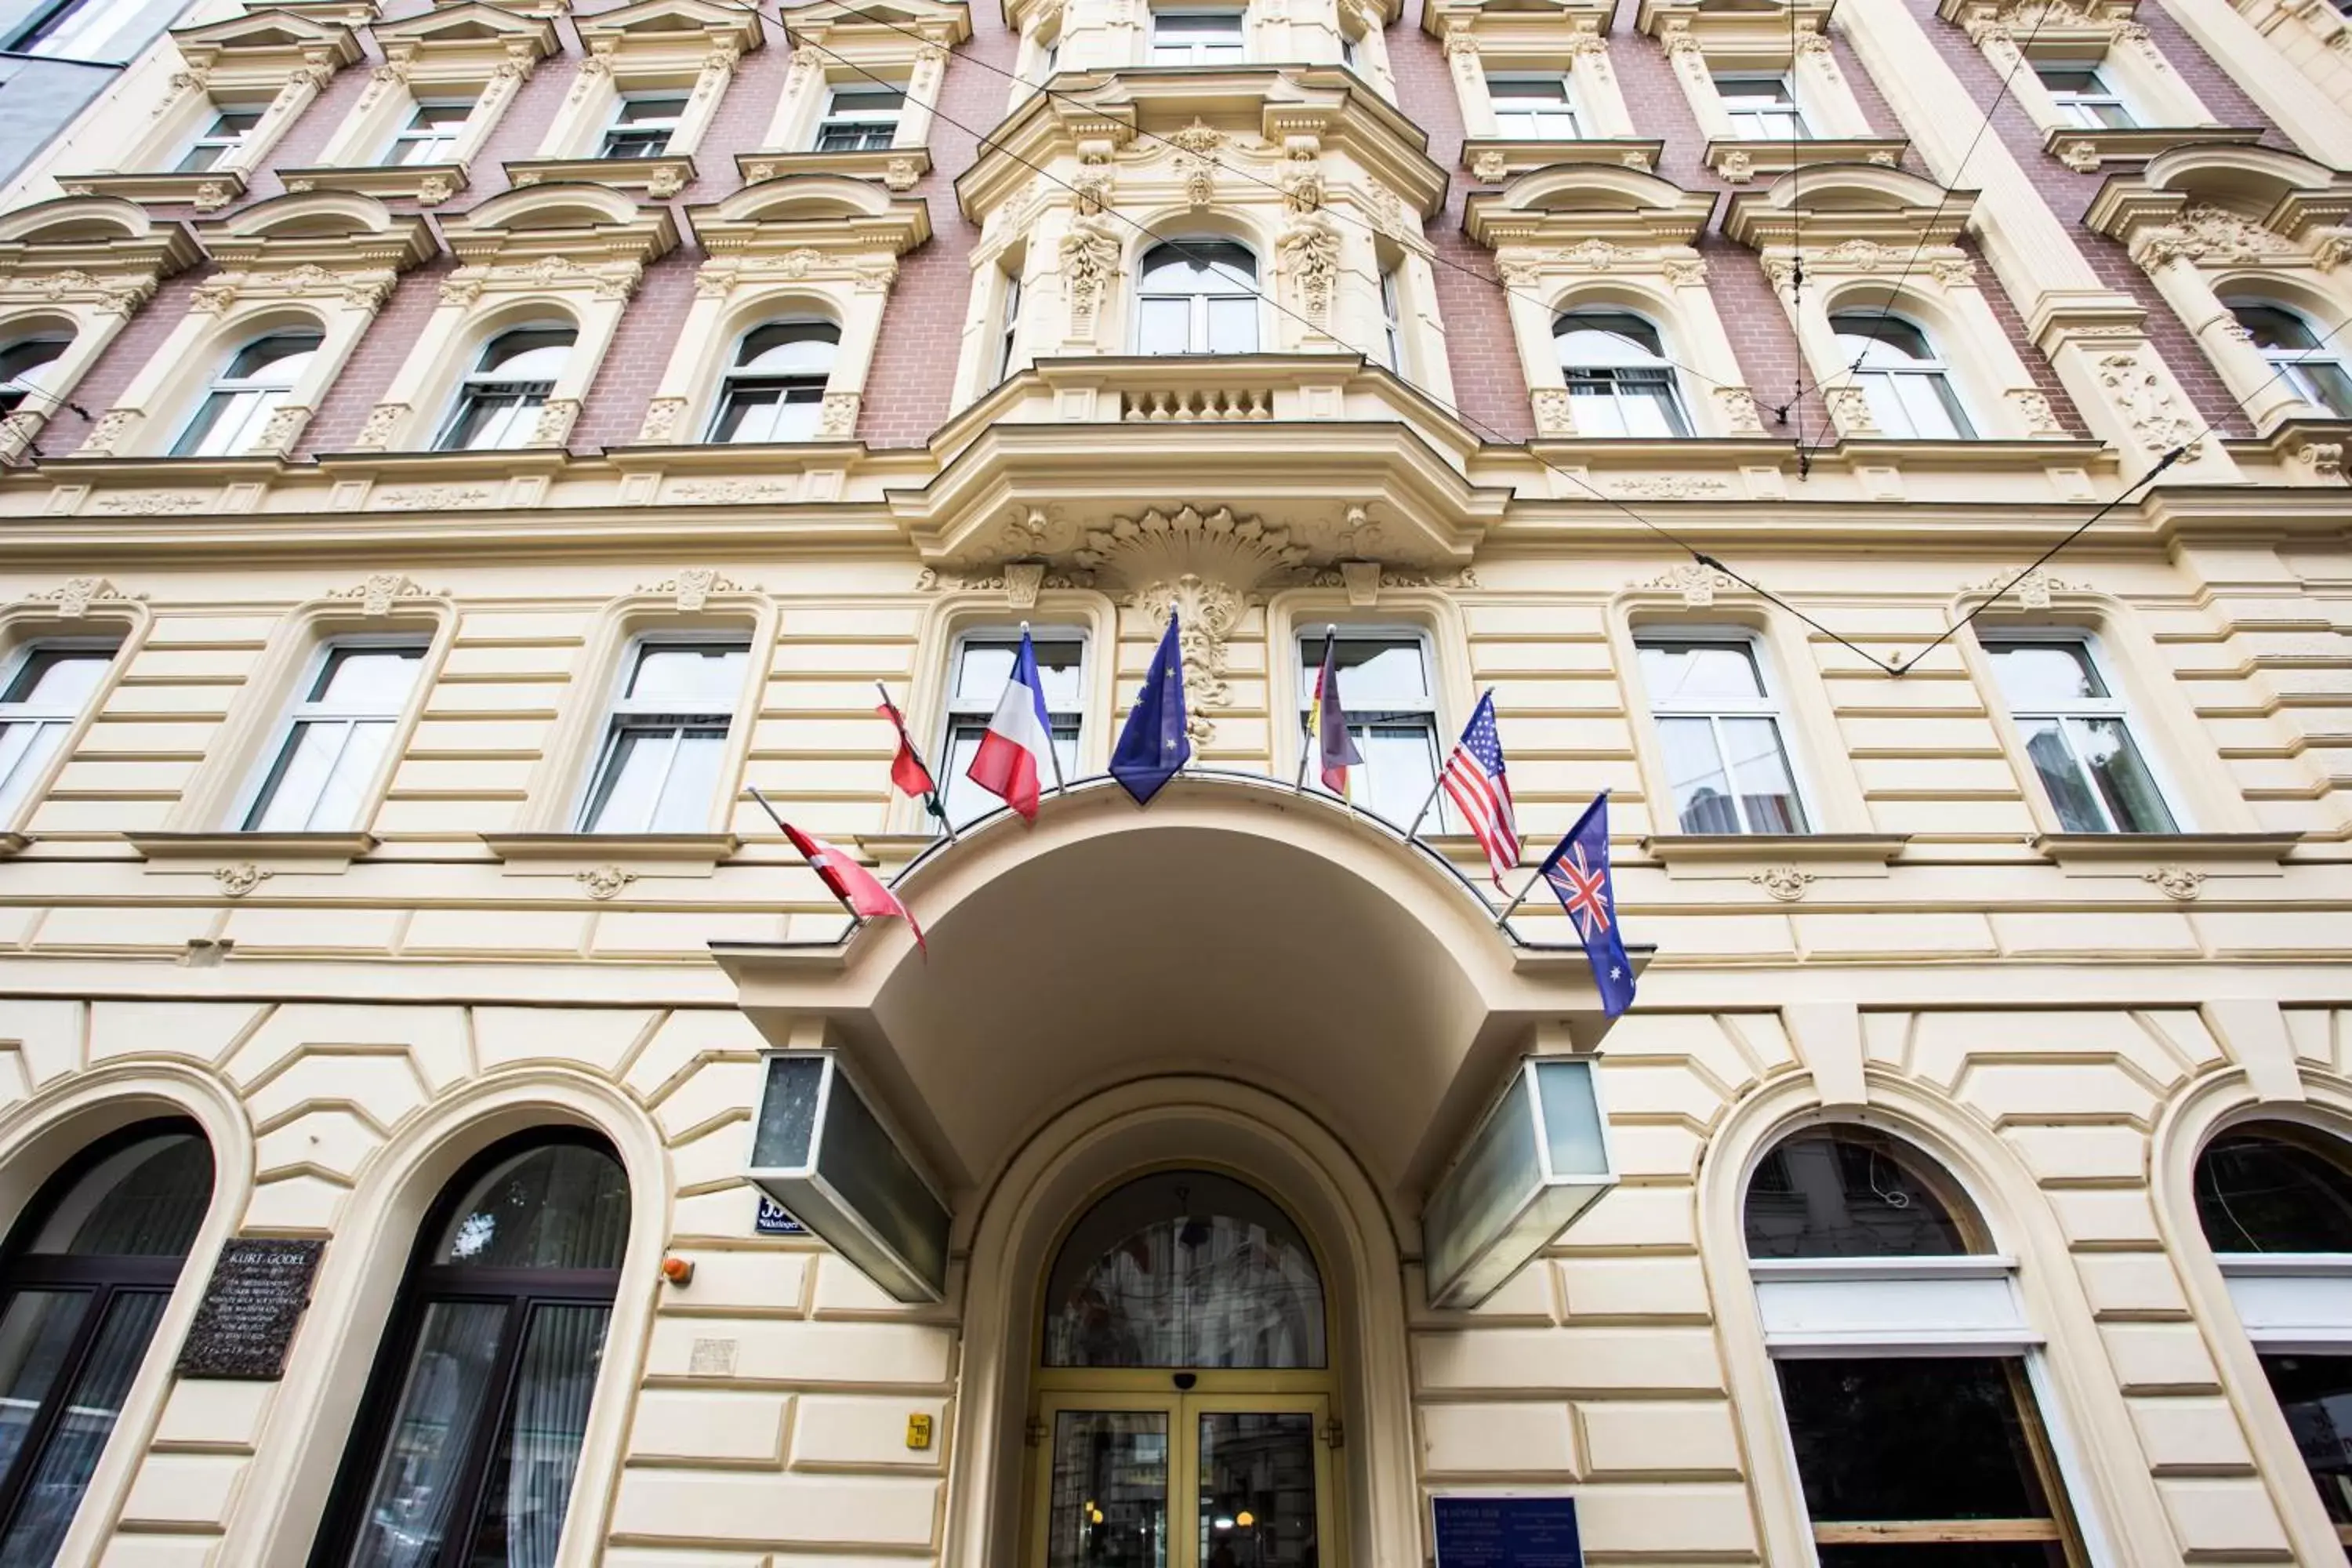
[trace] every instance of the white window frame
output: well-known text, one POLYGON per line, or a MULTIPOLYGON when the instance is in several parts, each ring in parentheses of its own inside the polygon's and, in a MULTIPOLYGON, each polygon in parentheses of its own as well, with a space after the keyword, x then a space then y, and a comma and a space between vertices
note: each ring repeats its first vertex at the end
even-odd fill
POLYGON ((684 90, 664 89, 622 93, 599 136, 593 157, 603 162, 667 156, 678 127, 691 102, 690 95, 684 90), (616 153, 607 151, 616 137, 636 138, 648 135, 658 130, 662 134, 663 145, 658 151, 616 153), (675 113, 632 121, 625 118, 632 105, 655 102, 675 102, 675 113))
MULTIPOLYGON (((78 707, 0 700, 0 742, 18 725, 29 725, 35 731, 13 763, 5 762, 5 751, 0 751, 0 831, 25 818, 35 801, 36 789, 59 759, 61 748, 104 694, 109 671, 102 669, 89 700, 78 707), (45 753, 41 752, 42 737, 53 728, 57 731, 54 745, 45 753)), ((100 637, 39 637, 13 648, 0 669, 0 692, 5 692, 34 658, 44 653, 92 657, 110 668, 121 653, 122 639, 100 637)))
POLYGON ((1486 79, 1489 99, 1495 109, 1498 140, 1554 142, 1584 140, 1584 116, 1579 105, 1571 79, 1563 72, 1488 72, 1486 79), (1526 110, 1506 110, 1502 105, 1508 100, 1495 94, 1496 85, 1538 83, 1558 89, 1559 105, 1526 110), (1564 136, 1541 130, 1541 121, 1548 116, 1564 116, 1570 128, 1564 136), (1507 121, 1523 117, 1536 122, 1521 132, 1508 128, 1507 121))
POLYGON ((1379 292, 1382 314, 1381 361, 1383 366, 1401 377, 1406 376, 1406 358, 1401 302, 1402 288, 1398 268, 1382 268, 1379 278, 1379 292))
POLYGON ((384 782, 398 766, 401 755, 389 743, 356 821, 341 826, 322 828, 308 826, 320 806, 314 799, 305 813, 305 827, 295 829, 248 826, 275 801, 269 785, 280 762, 303 724, 310 722, 388 723, 392 741, 399 740, 407 714, 415 707, 432 654, 433 637, 413 633, 341 635, 321 640, 307 658, 286 700, 257 764, 238 798, 233 819, 237 832, 362 832, 373 819, 384 782), (416 671, 397 710, 340 708, 305 699, 337 651, 417 649, 416 671))
POLYGON ((413 100, 408 121, 395 131, 380 161, 382 167, 418 166, 454 162, 455 150, 480 101, 477 99, 430 98, 413 100), (416 121, 429 110, 462 109, 465 116, 450 123, 421 126, 416 121), (412 159, 404 154, 413 147, 434 147, 436 155, 412 159))
POLYGON ((323 346, 323 332, 297 327, 263 332, 237 343, 221 370, 207 382, 173 445, 173 457, 220 458, 247 455, 265 432, 275 413, 289 401, 313 358, 323 346), (273 338, 309 336, 319 340, 310 351, 303 351, 303 363, 293 376, 280 383, 229 374, 229 368, 249 350, 273 338), (229 398, 228 413, 204 430, 194 447, 186 449, 196 425, 216 396, 229 398), (237 398, 251 398, 241 416, 235 415, 237 398), (219 449, 209 453, 200 449, 206 445, 217 445, 219 449))
POLYGON ((267 109, 243 105, 215 103, 211 110, 212 116, 205 128, 192 139, 172 167, 173 173, 206 173, 219 168, 255 128, 267 109), (219 131, 222 123, 229 115, 255 115, 255 122, 229 135, 219 131), (209 150, 212 155, 204 163, 191 167, 190 162, 198 153, 209 150))
MULTIPOLYGON (((1928 352, 1928 358, 1893 363, 1864 363, 1850 372, 1853 384, 1863 392, 1866 407, 1883 437, 1897 439, 1968 441, 1982 438, 1982 428, 1933 331, 1911 317, 1888 312, 1884 319, 1901 323, 1916 331, 1928 352), (1949 433, 1922 434, 1911 400, 1904 395, 1903 383, 1906 378, 1927 386, 1927 397, 1954 426, 1949 433), (1889 429, 1888 410, 1900 413, 1905 428, 1889 429), (1885 383, 1884 396, 1872 398, 1869 384, 1874 378, 1885 383)), ((1843 339, 1857 334, 1839 333, 1841 357, 1849 351, 1843 339)), ((1893 350, 1882 339, 1872 338, 1873 346, 1893 350)), ((1863 313, 1840 311, 1837 317, 1863 313)))
MULTIPOLYGON (((997 706, 1002 691, 960 697, 961 664, 968 649, 977 646, 1017 648, 1021 634, 1019 626, 976 626, 957 633, 950 645, 942 700, 943 716, 936 753, 941 806, 952 812, 951 797, 962 782, 962 771, 955 762, 959 730, 985 727, 997 706)), ((1076 707, 1054 708, 1048 699, 1048 715, 1055 725, 1055 746, 1062 760, 1066 781, 1077 776, 1076 769, 1084 756, 1088 726, 1088 695, 1095 655, 1090 629, 1078 624, 1030 626, 1032 642, 1076 642, 1079 651, 1076 707), (1066 738, 1057 731, 1065 720, 1075 721, 1076 731, 1066 738)), ((996 808, 992 796, 972 817, 956 821, 958 828, 996 808)), ((1050 788, 1050 777, 1040 784, 1050 788)))
MULTIPOLYGON (((709 831, 712 806, 730 784, 724 770, 743 708, 743 687, 740 687, 728 711, 681 709, 673 701, 650 697, 635 698, 625 695, 646 652, 667 648, 740 648, 744 655, 746 685, 758 677, 751 654, 757 640, 749 629, 739 634, 723 630, 647 633, 629 639, 603 709, 603 721, 572 820, 573 832, 585 836, 625 836, 658 831, 649 826, 602 827, 592 822, 599 790, 624 732, 631 728, 653 728, 630 721, 665 716, 675 718, 674 731, 719 720, 723 724, 720 780, 704 807, 703 831, 709 831)), ((664 767, 663 787, 654 792, 653 805, 657 814, 678 750, 676 737, 664 767)))
POLYGON ((992 385, 1001 384, 1013 374, 1024 289, 1021 271, 1013 268, 1001 268, 997 319, 998 349, 995 374, 992 385))
MULTIPOLYGON (((863 80, 828 85, 825 103, 811 142, 812 149, 823 153, 828 131, 837 128, 845 130, 887 126, 891 132, 884 146, 894 145, 906 114, 908 84, 863 80), (840 108, 839 101, 844 90, 855 95, 892 91, 899 95, 900 103, 887 110, 840 108)), ((835 149, 834 151, 875 151, 878 149, 835 149)))
POLYGON ((1578 434, 1597 438, 1637 440, 1684 439, 1697 434, 1681 388, 1679 366, 1665 353, 1666 334, 1662 325, 1638 311, 1605 305, 1569 308, 1557 312, 1553 321, 1555 353, 1570 398, 1570 417, 1590 412, 1599 424, 1597 404, 1606 404, 1616 428, 1604 430, 1578 424, 1578 434), (1658 339, 1659 347, 1654 357, 1640 361, 1570 363, 1560 327, 1580 316, 1627 316, 1639 321, 1658 339), (1669 428, 1661 434, 1637 432, 1627 410, 1645 405, 1661 407, 1669 428), (1636 375, 1665 391, 1663 402, 1638 394, 1636 375), (1608 390, 1604 396, 1578 389, 1578 379, 1605 381, 1608 390))
POLYGON ((1741 647, 1746 651, 1764 695, 1748 700, 1721 700, 1706 703, 1662 701, 1643 679, 1643 692, 1661 771, 1652 832, 1684 833, 1674 797, 1670 754, 1660 720, 1697 718, 1708 720, 1717 759, 1723 766, 1732 805, 1743 836, 1780 837, 1779 830, 1750 828, 1721 727, 1722 719, 1766 719, 1772 722, 1801 820, 1797 834, 1803 836, 1822 832, 1821 816, 1794 740, 1788 705, 1764 638, 1751 628, 1717 625, 1684 626, 1668 622, 1655 622, 1634 627, 1635 674, 1641 676, 1641 650, 1648 644, 1696 644, 1741 647))
POLYGON ((2008 625, 1979 631, 1978 641, 1986 658, 1993 692, 2016 735, 2020 761, 2054 820, 2059 809, 2026 746, 2026 725, 2044 718, 2059 720, 2063 737, 2068 718, 2115 720, 2121 724, 2172 823, 2170 829, 2126 830, 2116 827, 2111 811, 2068 736, 2067 752, 2081 773, 2081 782, 2107 826, 2099 831, 2115 834, 2131 831, 2181 834, 2195 831, 2183 795, 2173 784, 2132 711, 2132 703, 2113 676, 2114 664, 2105 657, 2097 636, 2089 630, 2062 626, 2008 625), (2027 710, 2013 707, 2000 680, 2000 660, 2004 648, 2016 646, 2069 644, 2078 647, 2109 695, 2038 704, 2027 710))
POLYGON ((1812 141, 1812 126, 1799 102, 1793 71, 1728 71, 1713 74, 1711 80, 1731 122, 1735 140, 1759 142, 1812 141), (1776 85, 1786 97, 1785 107, 1777 101, 1768 104, 1753 93, 1744 94, 1735 90, 1742 85, 1776 85), (1773 123, 1784 120, 1793 123, 1785 126, 1773 123))
MULTIPOLYGON (((1335 634, 1339 642, 1412 643, 1419 650, 1426 695, 1421 701, 1375 709, 1350 704, 1344 671, 1339 684, 1344 714, 1378 712, 1386 715, 1411 715, 1423 721, 1429 745, 1430 773, 1419 784, 1423 794, 1434 788, 1454 739, 1447 731, 1440 686, 1441 669, 1430 629, 1414 624, 1339 624, 1335 634)), ((1310 744, 1305 731, 1306 718, 1313 700, 1313 685, 1320 668, 1326 633, 1308 623, 1295 624, 1290 634, 1298 661, 1297 698, 1292 719, 1294 737, 1301 747, 1310 744)), ((1351 721, 1349 727, 1366 763, 1349 770, 1350 802, 1369 797, 1372 764, 1360 726, 1351 721)), ((1462 832, 1457 814, 1440 789, 1431 805, 1431 831, 1462 832)), ((1307 788, 1328 798, 1339 798, 1323 787, 1315 758, 1307 756, 1305 770, 1307 788)), ((1367 803, 1359 807, 1370 813, 1374 809, 1367 803)), ((1394 825, 1401 829, 1410 825, 1400 821, 1394 825)))
POLYGON ((1266 351, 1264 259, 1247 241, 1219 235, 1178 235, 1154 243, 1138 260, 1132 294, 1134 321, 1131 330, 1132 352, 1140 356, 1173 358, 1220 353, 1211 347, 1210 301, 1213 300, 1247 300, 1253 310, 1252 346, 1243 353, 1256 354, 1266 351), (1250 254, 1252 268, 1246 289, 1227 291, 1199 288, 1180 291, 1149 290, 1143 285, 1144 265, 1163 246, 1183 255, 1189 246, 1232 245, 1250 254), (1158 351, 1142 345, 1146 300, 1181 299, 1188 302, 1186 345, 1181 351, 1158 351))
POLYGON ((730 348, 730 363, 723 372, 704 437, 704 445, 726 445, 812 441, 818 437, 825 391, 838 364, 840 341, 837 322, 805 315, 761 320, 737 335, 730 348), (771 326, 820 325, 834 328, 833 353, 823 372, 758 372, 738 363, 752 335, 771 326), (769 432, 757 442, 734 442, 722 436, 721 429, 734 407, 738 394, 751 384, 777 390, 776 414, 769 418, 769 432), (788 407, 805 411, 788 423, 806 425, 805 433, 778 434, 778 426, 787 424, 782 411, 788 407))
POLYGON ((2075 128, 2091 131, 2137 129, 2141 120, 2128 99, 2116 89, 2104 61, 2047 60, 2035 63, 2037 80, 2041 80, 2040 68, 2087 72, 2097 87, 2094 91, 2053 88, 2043 82, 2043 89, 2061 117, 2075 128), (2123 123, 2119 126, 2099 117, 2097 110, 2110 106, 2122 113, 2123 123))
POLYGON ((1145 41, 1145 65, 1174 68, 1247 65, 1249 57, 1248 16, 1244 7, 1206 5, 1152 7, 1145 41), (1230 18, 1234 26, 1231 40, 1204 33, 1186 37, 1182 43, 1162 41, 1161 20, 1177 16, 1230 18), (1171 51, 1183 49, 1186 58, 1160 58, 1163 48, 1171 51), (1204 52, 1211 49, 1237 51, 1231 55, 1212 58, 1204 52))
POLYGON ((471 347, 468 362, 471 367, 459 378, 430 449, 436 451, 519 450, 529 444, 554 389, 570 367, 570 355, 578 352, 580 331, 572 320, 528 320, 487 334, 471 347), (479 368, 493 346, 513 332, 572 331, 572 342, 566 346, 565 368, 551 378, 523 377, 479 368), (451 445, 478 397, 486 401, 511 399, 514 405, 491 416, 499 439, 486 445, 451 445))

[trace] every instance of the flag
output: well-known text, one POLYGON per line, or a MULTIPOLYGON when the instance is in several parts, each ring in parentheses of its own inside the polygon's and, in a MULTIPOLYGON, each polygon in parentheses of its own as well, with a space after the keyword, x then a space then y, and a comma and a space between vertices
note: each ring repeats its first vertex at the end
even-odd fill
POLYGON ((1108 770, 1139 805, 1147 804, 1192 753, 1188 734, 1178 620, 1171 608, 1167 628, 1153 658, 1142 689, 1115 745, 1108 770))
POLYGON ((1307 737, 1319 742, 1318 753, 1321 783, 1334 795, 1347 795, 1347 768, 1363 763, 1345 722, 1344 706, 1339 695, 1336 653, 1336 632, 1327 634, 1327 643, 1307 719, 1307 737))
POLYGON ((911 798, 924 800, 935 795, 937 786, 908 733, 901 712, 885 692, 876 711, 890 721, 897 735, 898 750, 891 765, 890 777, 892 784, 902 794, 911 798))
POLYGON ((1538 873, 1555 892, 1576 926, 1590 962, 1605 1015, 1612 1018, 1624 1012, 1634 999, 1635 979, 1618 928, 1611 878, 1607 818, 1607 794, 1603 791, 1545 860, 1538 873))
POLYGON ((1002 798, 1026 820, 1034 823, 1038 810, 1042 780, 1055 773, 1052 731, 1032 638, 1024 626, 1013 668, 966 774, 981 788, 1002 798))
POLYGON ((830 889, 853 914, 864 919, 894 916, 906 921, 919 947, 927 952, 927 945, 919 926, 901 900, 854 858, 835 847, 779 820, 782 831, 830 889))
POLYGON ((1517 866, 1522 848, 1496 720, 1491 689, 1482 697, 1441 775, 1440 783, 1486 853, 1496 887, 1502 889, 1504 874, 1517 866))

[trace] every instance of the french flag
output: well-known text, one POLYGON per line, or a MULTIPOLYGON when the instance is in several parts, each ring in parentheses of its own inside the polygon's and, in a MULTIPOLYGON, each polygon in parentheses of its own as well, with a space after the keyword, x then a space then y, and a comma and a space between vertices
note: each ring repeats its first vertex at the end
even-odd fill
POLYGON ((1001 798, 1026 820, 1034 823, 1038 810, 1043 779, 1056 774, 1050 721, 1031 636, 1024 625, 1013 668, 966 774, 982 789, 1001 798))

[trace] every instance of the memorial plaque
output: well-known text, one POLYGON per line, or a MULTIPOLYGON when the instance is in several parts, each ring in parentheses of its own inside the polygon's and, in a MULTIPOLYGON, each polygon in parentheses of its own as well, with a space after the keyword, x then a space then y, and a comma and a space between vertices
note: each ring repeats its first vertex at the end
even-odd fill
POLYGON ((273 1381, 281 1377, 293 1334, 310 1297, 311 1286, 325 1243, 321 1239, 237 1237, 225 1242, 177 1363, 179 1375, 194 1378, 273 1381))
POLYGON ((1584 1568, 1574 1499, 1565 1494, 1440 1494, 1432 1499, 1436 1568, 1584 1568))

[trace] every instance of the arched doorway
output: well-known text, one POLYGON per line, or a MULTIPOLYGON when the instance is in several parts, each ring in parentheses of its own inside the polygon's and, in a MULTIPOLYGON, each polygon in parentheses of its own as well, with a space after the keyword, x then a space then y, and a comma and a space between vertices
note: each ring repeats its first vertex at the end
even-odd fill
POLYGON ((1134 1178, 1097 1199, 1068 1231, 1050 1266, 1034 1331, 1031 1467, 1024 1561, 1037 1568, 1321 1568, 1344 1562, 1333 1405, 1338 1393, 1322 1270, 1300 1229, 1271 1199, 1239 1180, 1210 1171, 1177 1168, 1134 1178))

